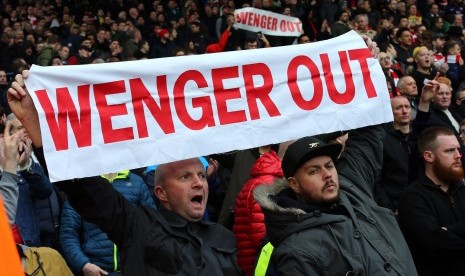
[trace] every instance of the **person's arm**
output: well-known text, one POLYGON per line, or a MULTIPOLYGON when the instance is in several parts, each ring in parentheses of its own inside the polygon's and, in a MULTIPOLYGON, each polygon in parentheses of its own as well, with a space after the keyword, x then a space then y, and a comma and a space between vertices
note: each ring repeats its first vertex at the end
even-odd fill
POLYGON ((28 184, 30 192, 33 197, 39 199, 44 199, 49 197, 52 193, 53 186, 52 185, 49 178, 46 176, 42 167, 31 159, 31 165, 26 169, 18 172, 25 179, 28 184))
POLYGON ((410 192, 404 194, 399 204, 400 223, 409 237, 417 244, 421 244, 425 248, 433 252, 438 252, 439 255, 442 250, 446 251, 461 250, 462 253, 465 248, 465 223, 462 221, 457 221, 457 225, 441 226, 430 207, 431 203, 424 199, 426 198, 417 192, 413 192, 410 189, 410 192), (447 230, 443 227, 448 227, 447 230))
POLYGON ((437 83, 437 79, 440 75, 440 73, 437 73, 435 79, 430 81, 423 87, 421 97, 418 106, 418 110, 415 118, 412 123, 412 126, 408 141, 409 149, 410 147, 409 160, 409 169, 408 182, 410 183, 417 179, 420 171, 423 165, 422 157, 418 151, 418 140, 421 133, 427 128, 431 126, 430 119, 431 114, 430 109, 430 104, 435 95, 439 89, 439 84, 437 83))
POLYGON ((8 218, 9 225, 13 225, 15 221, 19 192, 17 184, 18 176, 12 173, 4 171, 2 175, 2 179, 0 181, 0 194, 3 200, 4 205, 8 218))
POLYGON ((85 264, 90 262, 89 258, 85 255, 81 248, 81 225, 82 219, 79 215, 69 204, 69 202, 65 201, 63 208, 61 220, 61 224, 59 234, 59 238, 61 247, 63 251, 63 255, 70 267, 75 271, 82 271, 85 264))
POLYGON ((118 248, 122 248, 127 233, 127 229, 132 227, 133 222, 136 218, 138 208, 134 206, 129 202, 109 184, 107 180, 99 176, 96 176, 58 182, 57 181, 56 186, 67 195, 68 200, 70 204, 85 221, 97 225, 103 232, 107 234, 110 240, 115 243, 118 248))
POLYGON ((380 124, 357 129, 349 132, 349 137, 346 143, 346 147, 337 163, 338 173, 350 179, 360 189, 367 195, 372 196, 375 183, 378 179, 383 161, 383 150, 385 134, 385 126, 380 124))
POLYGON ((0 139, 0 149, 1 163, 3 170, 0 182, 0 194, 3 200, 8 219, 10 225, 14 224, 17 209, 17 205, 19 194, 19 190, 17 185, 18 177, 16 174, 16 170, 19 157, 18 147, 21 133, 10 135, 11 121, 8 121, 5 126, 4 137, 0 139))
MULTIPOLYGON (((111 186, 105 179, 97 176, 58 182, 55 185, 66 194, 71 205, 86 221, 96 224, 103 232, 107 233, 110 239, 120 248, 124 241, 127 227, 131 227, 132 223, 136 216, 137 209, 128 202, 115 190, 111 186)), ((28 75, 29 71, 22 71, 24 73, 16 75, 15 80, 8 92, 8 99, 11 110, 21 122, 28 133, 33 145, 35 146, 38 159, 42 161, 42 165, 47 172, 47 168, 43 157, 42 142, 38 114, 31 97, 28 92, 24 84, 24 80, 28 75)))

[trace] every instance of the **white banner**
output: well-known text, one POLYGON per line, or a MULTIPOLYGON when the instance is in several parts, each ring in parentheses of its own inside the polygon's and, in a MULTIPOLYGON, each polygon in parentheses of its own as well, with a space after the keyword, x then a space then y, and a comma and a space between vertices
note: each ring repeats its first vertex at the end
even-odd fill
POLYGON ((254 32, 261 32, 266 35, 281 36, 286 36, 297 37, 301 35, 302 31, 302 24, 300 19, 293 17, 271 12, 264 10, 247 7, 249 8, 235 9, 235 16, 236 20, 234 27, 254 32))
POLYGON ((316 43, 264 49, 113 63, 57 67, 32 66, 26 85, 38 110, 45 155, 51 179, 55 181, 113 172, 234 150, 246 149, 296 139, 304 136, 350 129, 392 121, 392 115, 385 78, 377 60, 373 58, 360 36, 353 31, 340 37, 316 43))

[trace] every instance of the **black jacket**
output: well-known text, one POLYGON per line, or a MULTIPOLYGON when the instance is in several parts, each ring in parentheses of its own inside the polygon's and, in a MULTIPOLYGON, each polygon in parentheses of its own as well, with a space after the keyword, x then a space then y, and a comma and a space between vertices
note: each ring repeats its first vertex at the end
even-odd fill
POLYGON ((130 276, 157 275, 240 275, 240 269, 236 262, 236 240, 232 233, 218 224, 206 222, 190 223, 176 214, 164 209, 155 209, 148 207, 135 207, 122 196, 104 179, 100 177, 92 177, 68 181, 64 181, 59 184, 60 188, 68 195, 68 199, 71 205, 86 221, 96 224, 115 244, 120 249, 122 274, 130 276))
POLYGON ((408 134, 404 134, 400 131, 395 129, 391 123, 386 126, 386 136, 384 141, 383 164, 380 179, 375 186, 375 190, 374 193, 375 199, 380 206, 388 208, 393 211, 397 210, 398 201, 403 191, 409 182, 409 153, 408 134))
MULTIPOLYGON (((236 240, 234 234, 219 224, 201 221, 197 223, 188 222, 176 214, 164 209, 155 209, 148 207, 135 207, 129 202, 109 184, 107 180, 101 177, 89 177, 79 179, 57 182, 56 186, 67 195, 71 206, 87 221, 97 225, 120 250, 122 274, 126 276, 173 275, 241 275, 241 271, 236 261, 236 240)), ((35 149, 35 153, 46 171, 47 170, 42 149, 35 149)))
MULTIPOLYGON (((431 112, 430 123, 431 126, 439 126, 448 128, 454 131, 455 136, 459 139, 459 134, 457 130, 452 124, 447 116, 444 112, 433 105, 431 105, 430 112, 431 112)), ((456 113, 451 112, 452 115, 455 120, 459 123, 461 122, 462 118, 456 113)))
POLYGON ((419 275, 446 275, 450 276, 459 275, 465 275, 465 188, 463 183, 459 183, 449 188, 449 192, 446 193, 437 186, 423 173, 416 181, 406 189, 399 203, 399 212, 400 222, 406 239, 409 245, 416 264, 419 275), (447 231, 440 229, 446 227, 447 231))

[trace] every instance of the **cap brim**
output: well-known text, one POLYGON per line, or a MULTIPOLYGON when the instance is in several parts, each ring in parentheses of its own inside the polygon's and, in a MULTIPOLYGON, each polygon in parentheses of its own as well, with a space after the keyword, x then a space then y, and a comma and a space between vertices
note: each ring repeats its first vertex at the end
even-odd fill
POLYGON ((299 161, 298 161, 294 171, 292 174, 294 174, 304 163, 313 158, 323 156, 328 156, 332 158, 334 162, 335 161, 337 160, 342 149, 342 145, 338 143, 333 143, 322 146, 317 149, 316 149, 301 157, 299 161))

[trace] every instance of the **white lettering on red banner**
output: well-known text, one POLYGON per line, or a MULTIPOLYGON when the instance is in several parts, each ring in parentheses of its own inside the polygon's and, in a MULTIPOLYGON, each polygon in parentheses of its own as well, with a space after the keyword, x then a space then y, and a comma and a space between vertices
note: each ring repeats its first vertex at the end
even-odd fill
POLYGON ((174 161, 199 156, 278 143, 306 136, 382 123, 393 120, 384 76, 377 60, 373 58, 362 39, 354 31, 337 38, 316 43, 264 49, 114 63, 58 67, 33 66, 26 82, 39 114, 45 156, 52 181, 95 175, 174 161))
POLYGON ((249 7, 235 10, 235 16, 236 20, 234 27, 254 32, 261 32, 266 35, 283 36, 287 36, 296 37, 301 35, 302 31, 302 24, 300 19, 264 10, 249 7))

